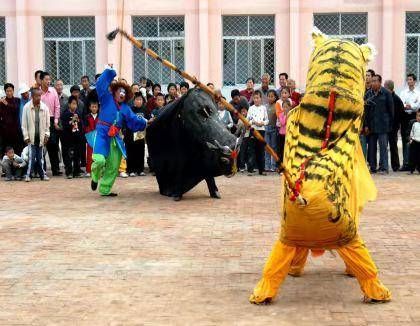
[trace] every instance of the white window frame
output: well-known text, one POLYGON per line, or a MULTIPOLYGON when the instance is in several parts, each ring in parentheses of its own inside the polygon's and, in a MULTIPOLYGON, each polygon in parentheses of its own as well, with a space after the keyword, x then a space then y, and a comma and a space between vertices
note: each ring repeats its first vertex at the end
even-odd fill
MULTIPOLYGON (((274 34, 271 36, 267 35, 261 36, 224 36, 223 23, 223 17, 230 16, 238 16, 247 17, 247 34, 250 35, 250 17, 257 16, 274 16, 270 14, 264 15, 222 15, 222 45, 221 49, 222 65, 222 88, 232 88, 245 87, 246 83, 237 83, 237 67, 236 63, 237 55, 237 42, 240 40, 250 41, 255 40, 260 41, 261 55, 260 76, 252 76, 252 49, 248 48, 248 64, 247 71, 249 77, 253 77, 255 81, 255 86, 261 85, 258 82, 262 75, 267 72, 264 69, 265 64, 264 45, 263 40, 269 39, 273 40, 274 47, 273 70, 273 79, 275 79, 276 69, 276 61, 275 54, 276 56, 275 27, 275 19, 274 22, 274 34), (224 40, 234 40, 235 44, 235 55, 234 59, 235 63, 235 85, 225 85, 224 74, 224 66, 223 62, 224 50, 224 40)), ((274 86, 274 80, 270 81, 274 86)))
MULTIPOLYGON (((420 71, 420 31, 417 33, 406 33, 405 31, 405 50, 404 55, 405 53, 404 67, 405 65, 404 74, 404 80, 405 78, 407 73, 414 73, 419 79, 420 71), (410 37, 416 37, 417 39, 417 68, 415 72, 407 72, 407 48, 408 38, 410 37)), ((406 32, 407 18, 407 14, 418 14, 420 17, 420 12, 406 12, 405 15, 405 25, 404 29, 406 32)))
MULTIPOLYGON (((86 41, 95 41, 95 53, 96 51, 96 46, 95 37, 72 37, 43 37, 44 44, 43 44, 45 48, 45 42, 52 41, 56 43, 56 47, 55 51, 56 57, 56 63, 57 69, 56 73, 57 79, 61 79, 60 72, 60 68, 58 59, 59 57, 59 48, 58 44, 61 42, 69 42, 70 50, 73 54, 73 42, 82 42, 82 75, 87 75, 86 69, 87 65, 86 60, 86 41)), ((77 81, 81 76, 74 76, 74 64, 73 60, 70 60, 70 81, 77 81)), ((74 17, 78 18, 78 16, 65 16, 66 20, 67 18, 68 29, 70 32, 70 20, 74 17)), ((43 19, 54 18, 64 18, 62 17, 45 16, 43 19)), ((44 52, 44 68, 47 64, 47 58, 44 52)), ((92 17, 97 18, 94 16, 84 16, 87 17, 92 17)), ((45 28, 43 25, 43 29, 45 28)))
POLYGON ((315 26, 315 15, 325 15, 325 16, 338 14, 339 18, 338 20, 339 26, 339 34, 325 34, 331 37, 340 38, 354 41, 354 39, 359 38, 365 38, 366 42, 368 41, 368 13, 366 12, 333 12, 331 13, 313 13, 313 26, 315 26), (341 34, 342 28, 342 15, 347 15, 349 14, 362 14, 366 15, 366 34, 341 34))
MULTIPOLYGON (((141 37, 135 36, 136 40, 143 42, 145 48, 149 48, 149 42, 154 41, 158 42, 159 46, 158 54, 162 52, 162 41, 170 41, 171 47, 171 57, 169 58, 166 57, 162 58, 167 60, 175 64, 175 45, 177 41, 183 41, 184 48, 183 65, 185 67, 186 52, 185 51, 185 15, 174 15, 172 16, 132 16, 132 21, 135 17, 139 19, 149 17, 153 17, 157 18, 157 30, 158 36, 154 37, 141 37), (182 17, 184 22, 184 36, 160 36, 160 19, 164 17, 182 17)), ((150 78, 148 60, 149 54, 144 53, 145 57, 144 70, 144 75, 146 78, 150 78)), ((163 67, 160 67, 159 76, 159 81, 152 80, 160 83, 162 88, 168 84, 163 83, 163 67)), ((176 78, 178 74, 174 71, 170 70, 171 75, 170 82, 176 82, 176 78)), ((133 70, 133 81, 136 78, 134 68, 133 70)), ((133 55, 133 67, 134 65, 134 57, 133 55)))

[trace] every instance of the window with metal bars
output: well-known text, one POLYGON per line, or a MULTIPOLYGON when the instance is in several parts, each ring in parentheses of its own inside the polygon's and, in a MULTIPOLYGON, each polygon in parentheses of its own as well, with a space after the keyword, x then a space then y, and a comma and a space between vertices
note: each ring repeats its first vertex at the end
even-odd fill
POLYGON ((405 29, 406 33, 406 74, 413 73, 418 77, 420 74, 420 12, 407 12, 405 21, 406 25, 405 29))
POLYGON ((338 37, 354 41, 358 44, 363 44, 367 42, 367 13, 317 13, 313 15, 313 22, 315 27, 317 27, 320 31, 329 36, 338 37))
MULTIPOLYGON (((142 41, 145 47, 149 48, 156 52, 159 56, 172 62, 183 71, 185 64, 185 53, 184 49, 185 39, 185 35, 184 16, 132 16, 133 34, 135 38, 142 41)), ((150 79, 155 83, 166 85, 172 82, 180 82, 184 80, 177 73, 166 67, 156 60, 134 47, 133 50, 133 81, 139 81, 142 76, 150 79)))
POLYGON ((265 73, 270 74, 272 83, 274 81, 275 61, 275 23, 273 15, 262 15, 258 16, 222 16, 223 28, 223 86, 243 85, 248 77, 253 77, 257 80, 265 73))
POLYGON ((4 85, 7 81, 6 80, 6 56, 5 35, 5 17, 0 17, 0 85, 4 85))
POLYGON ((95 33, 95 17, 44 17, 44 69, 50 73, 53 80, 62 79, 65 85, 79 84, 81 76, 88 75, 92 80, 96 72, 95 33))

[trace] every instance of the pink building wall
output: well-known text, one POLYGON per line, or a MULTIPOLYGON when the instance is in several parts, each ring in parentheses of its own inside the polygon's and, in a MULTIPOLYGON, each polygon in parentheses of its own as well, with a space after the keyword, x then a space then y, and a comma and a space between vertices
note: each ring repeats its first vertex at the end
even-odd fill
MULTIPOLYGON (((222 15, 251 15, 266 14, 275 15, 275 40, 276 44, 275 73, 286 71, 294 78, 299 86, 304 87, 308 60, 311 49, 311 40, 310 33, 312 29, 313 13, 342 12, 368 12, 368 41, 376 46, 378 54, 370 67, 382 74, 385 79, 393 79, 398 87, 403 86, 405 67, 405 11, 420 11, 420 0, 274 0, 155 0, 124 0, 124 28, 128 31, 132 31, 131 16, 185 15, 185 69, 205 81, 211 81, 220 86, 222 82, 223 73, 222 60, 222 15)), ((17 85, 23 82, 30 84, 33 80, 33 71, 43 68, 44 61, 42 16, 95 16, 96 46, 96 67, 99 72, 107 62, 113 62, 119 71, 120 40, 110 43, 106 40, 105 34, 120 24, 122 0, 0 0, 0 16, 6 16, 6 51, 7 79, 17 85)), ((122 75, 131 82, 132 76, 132 46, 124 40, 123 45, 122 75)))

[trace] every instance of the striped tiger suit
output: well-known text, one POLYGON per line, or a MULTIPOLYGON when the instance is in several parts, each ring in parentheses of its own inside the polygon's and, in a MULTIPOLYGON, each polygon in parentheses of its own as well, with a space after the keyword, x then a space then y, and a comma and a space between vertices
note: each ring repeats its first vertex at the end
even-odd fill
POLYGON ((329 39, 320 32, 313 32, 314 48, 310 60, 305 94, 299 106, 292 110, 288 116, 284 163, 293 181, 301 181, 300 193, 308 203, 304 206, 290 199, 293 192, 284 184, 280 239, 276 242, 264 269, 263 275, 250 298, 250 303, 260 303, 270 301, 276 296, 279 287, 288 273, 296 276, 301 275, 310 249, 319 255, 326 249, 335 249, 346 263, 347 273, 355 275, 367 301, 390 301, 390 291, 377 279, 377 269, 358 233, 359 216, 365 203, 376 198, 376 189, 365 162, 359 139, 359 135, 362 124, 364 107, 365 73, 368 60, 373 56, 373 49, 367 45, 360 46, 351 41, 338 39, 329 39), (331 125, 327 122, 330 114, 329 102, 333 92, 334 96, 331 125), (331 128, 327 134, 327 126, 331 128))

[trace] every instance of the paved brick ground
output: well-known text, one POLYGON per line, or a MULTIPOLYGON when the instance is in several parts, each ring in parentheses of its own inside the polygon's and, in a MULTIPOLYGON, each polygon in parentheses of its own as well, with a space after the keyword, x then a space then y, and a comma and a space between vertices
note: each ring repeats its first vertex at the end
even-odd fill
POLYGON ((380 193, 378 201, 367 206, 362 217, 361 231, 381 272, 382 281, 393 291, 393 302, 383 305, 366 305, 361 303, 361 296, 356 280, 344 277, 342 261, 329 253, 318 259, 311 258, 304 277, 287 279, 277 300, 271 306, 252 306, 247 299, 261 272, 265 260, 276 237, 279 224, 279 180, 275 177, 249 177, 240 175, 232 179, 218 178, 223 200, 208 199, 205 186, 201 185, 186 196, 182 202, 176 203, 157 194, 157 185, 153 177, 117 180, 118 199, 102 198, 89 190, 89 180, 67 180, 56 178, 47 183, 1 183, 0 240, 0 325, 130 325, 134 324, 227 325, 420 325, 420 175, 410 177, 401 173, 375 178, 380 193))

